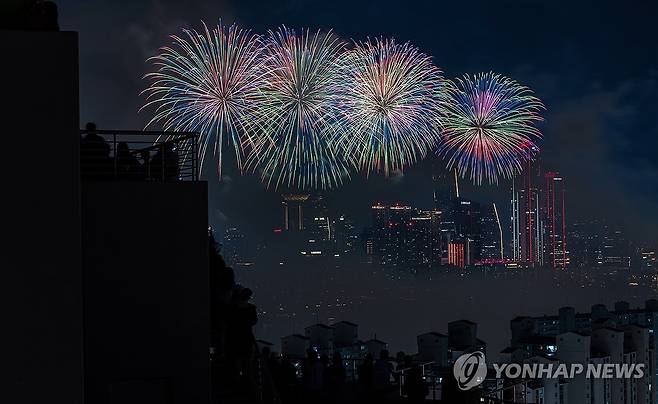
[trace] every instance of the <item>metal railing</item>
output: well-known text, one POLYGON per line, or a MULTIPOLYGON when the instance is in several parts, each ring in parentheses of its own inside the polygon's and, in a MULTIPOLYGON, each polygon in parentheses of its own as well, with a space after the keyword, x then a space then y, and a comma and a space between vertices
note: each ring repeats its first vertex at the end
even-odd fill
POLYGON ((197 181, 199 177, 198 133, 190 132, 103 130, 90 130, 82 129, 80 133, 80 161, 81 177, 86 180, 117 180, 167 182, 178 181, 197 181))
MULTIPOLYGON (((441 399, 441 387, 442 377, 433 373, 433 368, 435 364, 434 360, 429 362, 416 363, 420 370, 420 375, 424 384, 427 386, 427 390, 426 401, 436 401, 441 399)), ((399 397, 406 397, 407 394, 404 388, 406 383, 406 379, 412 371, 412 366, 407 368, 399 369, 394 372, 394 376, 398 381, 399 397)))

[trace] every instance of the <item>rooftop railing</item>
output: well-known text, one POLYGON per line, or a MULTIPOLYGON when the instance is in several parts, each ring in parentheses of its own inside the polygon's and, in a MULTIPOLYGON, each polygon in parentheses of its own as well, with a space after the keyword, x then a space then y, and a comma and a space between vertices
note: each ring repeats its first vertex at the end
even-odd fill
POLYGON ((197 181, 199 177, 198 132, 141 131, 110 130, 80 130, 80 161, 81 177, 86 180, 98 181, 113 180, 167 182, 180 181, 197 181))

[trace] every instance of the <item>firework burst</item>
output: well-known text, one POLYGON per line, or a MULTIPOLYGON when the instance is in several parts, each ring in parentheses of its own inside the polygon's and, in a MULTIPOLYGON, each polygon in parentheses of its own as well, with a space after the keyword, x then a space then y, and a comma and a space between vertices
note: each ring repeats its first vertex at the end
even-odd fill
POLYGON ((364 171, 368 175, 372 172, 383 172, 387 177, 392 171, 401 170, 426 156, 427 152, 435 147, 440 137, 440 118, 444 84, 442 73, 432 62, 430 58, 408 43, 401 45, 391 40, 378 40, 354 44, 354 48, 344 53, 341 59, 341 71, 342 89, 338 95, 342 125, 345 129, 340 138, 339 145, 352 159, 357 168, 364 171))
POLYGON ((330 33, 303 31, 299 33, 283 27, 275 32, 271 32, 265 44, 265 76, 259 99, 258 126, 261 131, 259 141, 248 159, 248 166, 259 169, 264 183, 275 188, 282 185, 304 189, 309 188, 327 189, 339 185, 348 172, 344 159, 335 152, 333 141, 337 131, 337 107, 333 99, 339 90, 339 80, 337 62, 340 53, 344 48, 344 43, 330 33))
POLYGON ((220 174, 222 165, 222 149, 226 140, 234 148, 239 169, 245 148, 253 143, 253 130, 251 126, 256 112, 254 101, 257 97, 262 82, 263 66, 261 54, 262 42, 259 36, 251 35, 249 31, 240 29, 234 25, 227 27, 220 24, 211 30, 203 23, 203 31, 185 30, 182 37, 172 36, 172 46, 161 48, 159 55, 148 59, 157 70, 144 76, 151 82, 144 92, 147 96, 146 107, 155 106, 155 113, 148 125, 158 122, 167 130, 200 132, 201 156, 202 166, 209 146, 217 156, 217 167, 220 174))
POLYGON ((508 78, 492 73, 486 73, 472 76, 466 75, 462 78, 458 78, 449 91, 449 100, 445 108, 445 116, 443 120, 444 140, 439 150, 439 154, 447 158, 448 169, 456 168, 462 177, 469 175, 473 183, 480 184, 484 181, 497 184, 499 177, 510 178, 519 173, 527 160, 532 158, 538 149, 535 142, 542 137, 535 124, 542 119, 539 113, 544 107, 541 101, 527 88, 508 78))

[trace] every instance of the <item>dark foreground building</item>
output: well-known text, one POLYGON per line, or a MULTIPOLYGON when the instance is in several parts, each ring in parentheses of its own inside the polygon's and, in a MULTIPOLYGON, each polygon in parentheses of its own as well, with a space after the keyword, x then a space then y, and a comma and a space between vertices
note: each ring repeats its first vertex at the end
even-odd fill
POLYGON ((110 178, 81 180, 78 84, 78 42, 77 33, 50 31, 34 32, 0 31, 0 47, 4 56, 0 69, 5 80, 3 110, 4 157, 3 226, 3 324, 2 365, 4 372, 0 401, 10 403, 201 403, 209 401, 209 343, 207 187, 203 181, 180 181, 177 176, 166 181, 110 178))

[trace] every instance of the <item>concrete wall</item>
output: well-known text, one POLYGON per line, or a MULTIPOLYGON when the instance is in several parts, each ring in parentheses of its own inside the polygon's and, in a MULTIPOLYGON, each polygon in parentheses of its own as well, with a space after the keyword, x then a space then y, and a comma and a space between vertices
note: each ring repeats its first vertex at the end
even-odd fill
POLYGON ((309 340, 310 346, 316 348, 323 353, 327 354, 327 351, 332 351, 334 347, 333 343, 334 341, 334 329, 326 326, 320 325, 313 325, 305 328, 305 335, 309 340))
POLYGON ((437 333, 428 333, 417 336, 418 358, 423 361, 433 361, 436 366, 447 367, 448 365, 448 337, 437 333))
POLYGON ((337 347, 343 347, 355 345, 358 341, 358 326, 356 325, 342 321, 333 325, 334 329, 334 345, 337 347))
MULTIPOLYGON (((590 362, 591 340, 590 336, 586 336, 572 332, 568 332, 563 334, 559 334, 557 338, 558 352, 560 362, 568 365, 573 364, 586 364, 590 362)), ((581 374, 572 379, 569 379, 566 389, 568 393, 569 402, 581 404, 588 404, 592 401, 589 396, 590 390, 590 382, 585 378, 585 374, 581 374)))
POLYGON ((180 404, 209 402, 209 348, 207 202, 207 188, 204 182, 151 183, 143 182, 86 182, 82 184, 84 296, 85 308, 85 398, 88 403, 156 403, 180 404))
POLYGON ((291 336, 281 337, 281 352, 282 354, 294 359, 302 359, 306 357, 306 350, 310 347, 310 343, 308 338, 302 336, 296 335, 289 335, 291 336))
MULTIPOLYGON (((624 335, 623 331, 614 330, 609 328, 602 328, 593 330, 591 340, 591 346, 599 351, 604 352, 610 359, 610 363, 616 364, 620 364, 624 362, 624 335)), ((623 385, 626 380, 614 378, 611 381, 611 393, 612 402, 624 403, 623 394, 623 385)))
POLYGON ((3 374, 0 402, 13 403, 57 402, 74 404, 82 402, 82 337, 81 320, 80 257, 78 67, 78 34, 61 32, 0 32, 2 91, 2 166, 3 190, 1 199, 3 242, 1 264, 2 269, 1 296, 3 341, 0 352, 3 374))

